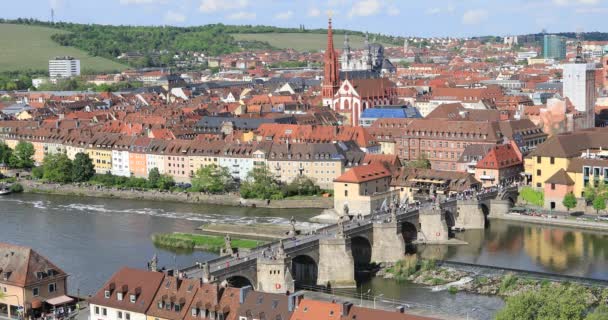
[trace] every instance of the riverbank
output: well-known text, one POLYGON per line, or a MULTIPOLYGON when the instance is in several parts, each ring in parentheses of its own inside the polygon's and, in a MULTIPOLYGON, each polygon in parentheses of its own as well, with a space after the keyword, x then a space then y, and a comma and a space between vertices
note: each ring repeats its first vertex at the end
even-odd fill
MULTIPOLYGON (((376 276, 386 279, 393 279, 398 282, 409 281, 413 283, 428 286, 431 291, 447 291, 451 293, 463 292, 488 296, 496 296, 506 299, 526 292, 535 291, 547 286, 558 288, 562 286, 569 286, 571 282, 566 280, 562 281, 548 278, 536 277, 514 272, 507 272, 503 274, 482 273, 450 266, 440 265, 433 260, 423 260, 419 263, 414 256, 408 256, 396 263, 382 265, 376 276)), ((584 290, 587 307, 593 307, 608 297, 608 287, 597 283, 577 282, 584 290)))
MULTIPOLYGON (((219 253, 222 248, 225 248, 225 241, 224 237, 194 234, 174 232, 175 233, 157 234, 153 234, 151 238, 153 243, 159 247, 182 250, 201 250, 210 252, 219 253)), ((232 248, 243 249, 252 249, 265 243, 263 242, 254 240, 242 239, 231 239, 232 248)))
POLYGON ((554 226, 571 228, 597 231, 608 232, 608 222, 598 221, 590 221, 578 220, 574 217, 562 218, 564 217, 552 218, 539 217, 513 214, 492 214, 489 218, 494 219, 523 222, 548 226, 554 226))
POLYGON ((278 209, 308 208, 313 209, 322 209, 333 208, 333 198, 315 197, 308 199, 261 200, 255 199, 243 199, 237 194, 229 194, 217 195, 200 193, 178 192, 151 190, 142 191, 133 189, 127 190, 123 190, 115 188, 107 188, 96 185, 44 183, 28 180, 20 180, 19 182, 24 188, 24 192, 30 193, 63 195, 83 197, 112 198, 131 200, 166 201, 184 203, 192 203, 209 204, 229 206, 239 206, 278 209))

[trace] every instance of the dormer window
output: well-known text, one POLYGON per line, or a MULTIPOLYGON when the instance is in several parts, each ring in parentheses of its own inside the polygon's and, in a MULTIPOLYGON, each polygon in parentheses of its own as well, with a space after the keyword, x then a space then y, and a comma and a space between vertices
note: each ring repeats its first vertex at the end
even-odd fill
POLYGON ((130 301, 131 303, 135 303, 136 301, 136 295, 132 294, 130 296, 130 301))
POLYGON ((123 299, 123 294, 122 292, 118 292, 117 295, 117 299, 118 301, 122 301, 123 299))
POLYGON ((163 309, 164 305, 163 306, 163 301, 158 301, 158 305, 157 303, 158 309, 163 309))
POLYGON ((196 308, 192 308, 191 311, 191 315, 193 316, 197 316, 197 310, 196 308))
POLYGON ((105 290, 104 293, 104 297, 107 298, 105 299, 110 298, 110 290, 105 290))

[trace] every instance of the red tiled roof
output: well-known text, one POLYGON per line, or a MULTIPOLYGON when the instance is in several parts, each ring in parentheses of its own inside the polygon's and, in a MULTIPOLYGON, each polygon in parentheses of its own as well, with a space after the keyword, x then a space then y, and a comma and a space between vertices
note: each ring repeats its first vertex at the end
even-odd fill
POLYGON ((391 177, 391 173, 383 164, 376 162, 367 165, 359 166, 351 169, 342 174, 341 176, 334 180, 334 182, 353 183, 361 183, 387 177, 391 177))

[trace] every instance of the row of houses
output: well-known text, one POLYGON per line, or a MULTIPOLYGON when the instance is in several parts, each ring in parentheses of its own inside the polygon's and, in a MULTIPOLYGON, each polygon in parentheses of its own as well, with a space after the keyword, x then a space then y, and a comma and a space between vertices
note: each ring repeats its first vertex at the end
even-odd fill
POLYGON ((278 294, 253 291, 250 286, 239 288, 229 287, 211 283, 205 283, 200 279, 179 278, 166 273, 129 268, 125 267, 116 272, 90 300, 90 320, 195 320, 202 319, 225 320, 343 320, 347 319, 370 320, 374 319, 395 320, 424 320, 429 318, 405 314, 403 308, 398 308, 394 311, 372 309, 356 306, 349 302, 326 302, 306 298, 302 292, 290 294, 278 294))
POLYGON ((188 140, 164 140, 145 137, 135 137, 110 133, 98 133, 89 135, 82 131, 65 131, 49 129, 50 130, 25 130, 4 133, 0 137, 9 147, 14 148, 21 141, 31 142, 35 148, 34 161, 40 165, 46 155, 64 153, 72 160, 79 153, 85 153, 92 159, 96 172, 100 174, 110 173, 119 176, 147 178, 149 173, 155 167, 160 173, 172 176, 176 182, 188 183, 199 168, 212 164, 227 168, 234 179, 242 182, 255 167, 267 166, 279 181, 288 182, 299 176, 306 176, 315 180, 321 188, 332 189, 334 179, 341 175, 347 168, 362 164, 366 154, 353 142, 291 143, 279 143, 271 141, 228 142, 222 141, 188 140))

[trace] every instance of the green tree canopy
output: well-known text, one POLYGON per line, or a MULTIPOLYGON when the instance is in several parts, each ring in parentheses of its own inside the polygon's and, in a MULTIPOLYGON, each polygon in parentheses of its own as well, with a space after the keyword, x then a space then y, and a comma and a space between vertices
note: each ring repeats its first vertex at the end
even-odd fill
POLYGON ((263 166, 264 167, 257 167, 250 171, 246 180, 241 184, 240 191, 242 198, 273 199, 282 199, 283 195, 279 183, 276 181, 267 167, 263 166))
POLYGON ((580 320, 584 319, 587 307, 584 289, 578 285, 547 285, 536 291, 527 291, 507 299, 506 305, 496 316, 496 320, 511 320, 515 319, 522 320, 580 320))
POLYGON ((95 170, 94 165, 91 158, 85 153, 80 152, 76 154, 73 162, 72 173, 72 182, 82 182, 89 181, 95 174, 95 170))
POLYGON ((49 181, 61 183, 68 183, 72 181, 72 163, 66 154, 61 153, 59 154, 49 154, 44 158, 43 165, 43 178, 49 181))
POLYGON ((214 164, 212 164, 199 168, 192 179, 192 190, 198 192, 221 193, 227 191, 232 180, 232 178, 227 168, 218 166, 214 164))
POLYGON ((0 164, 9 165, 9 162, 12 155, 12 148, 11 150, 9 146, 4 143, 0 143, 0 164))
POLYGON ((160 182, 161 176, 159 170, 157 167, 155 167, 151 169, 148 174, 148 187, 153 188, 157 188, 158 186, 159 180, 160 182))
POLYGON ((564 198, 562 202, 562 203, 568 210, 568 211, 573 208, 576 207, 577 203, 577 199, 576 198, 572 192, 569 192, 564 198))
POLYGON ((33 144, 29 142, 20 141, 16 146, 9 161, 9 166, 13 168, 22 169, 31 168, 34 166, 34 162, 33 158, 35 151, 33 144))
POLYGON ((599 211, 607 209, 606 208, 606 204, 605 195, 597 195, 593 201, 593 207, 599 215, 599 211))
POLYGON ((302 175, 297 177, 288 184, 285 189, 286 196, 303 195, 316 195, 321 192, 321 188, 316 184, 314 180, 306 176, 302 175))
POLYGON ((592 313, 588 314, 585 320, 604 320, 608 319, 608 305, 603 304, 603 305, 598 306, 592 313))

